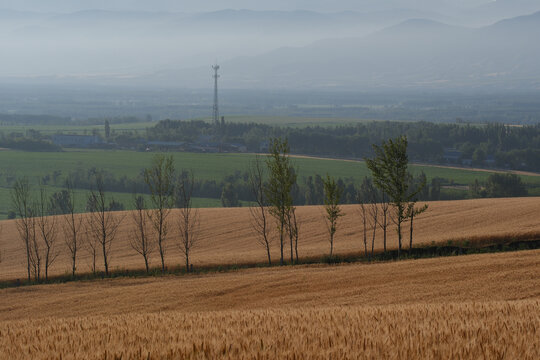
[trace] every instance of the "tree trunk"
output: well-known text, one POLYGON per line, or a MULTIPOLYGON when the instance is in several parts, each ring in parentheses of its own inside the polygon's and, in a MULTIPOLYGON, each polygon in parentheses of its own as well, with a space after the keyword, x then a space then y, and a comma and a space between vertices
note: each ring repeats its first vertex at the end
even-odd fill
POLYGON ((31 280, 31 256, 30 249, 29 238, 26 242, 27 258, 27 264, 28 278, 28 282, 32 281, 31 280))
POLYGON ((410 243, 409 250, 412 250, 413 234, 413 226, 414 212, 414 208, 411 214, 410 229, 410 243))
POLYGON ((294 260, 293 245, 293 237, 292 232, 291 230, 290 239, 290 253, 291 265, 294 264, 294 260))
POLYGON ((295 237, 295 249, 296 261, 297 265, 299 263, 298 246, 298 237, 297 239, 298 234, 296 234, 295 237))
POLYGON ((330 237, 330 246, 331 244, 330 251, 330 258, 332 258, 333 254, 333 235, 331 232, 330 237))
POLYGON ((268 242, 266 242, 266 246, 268 261, 269 266, 271 266, 272 265, 271 260, 270 248, 268 242))
MULTIPOLYGON (((164 254, 163 245, 162 247, 163 237, 163 221, 160 221, 159 228, 158 240, 159 250, 161 261, 162 267, 161 269, 163 274, 165 271, 164 254)), ((159 215, 162 216, 162 214, 159 215)))
POLYGON ((187 273, 191 272, 189 270, 189 253, 187 250, 185 254, 186 262, 186 273, 187 273))
POLYGON ((364 212, 363 225, 363 236, 365 251, 365 255, 366 259, 368 257, 367 240, 367 224, 366 215, 364 212))
POLYGON ((107 277, 109 275, 108 264, 107 256, 106 245, 105 240, 102 244, 102 249, 104 261, 105 273, 107 277))
POLYGON ((48 281, 48 272, 49 264, 50 252, 50 248, 47 248, 45 263, 45 280, 48 281))
POLYGON ((401 224, 401 218, 398 218, 397 224, 398 240, 398 258, 400 258, 401 249, 402 241, 401 224))
POLYGON ((72 277, 75 277, 76 267, 76 246, 72 254, 72 277))
POLYGON ((387 215, 385 211, 384 215, 383 226, 383 238, 384 250, 384 254, 386 254, 387 250, 387 215))
POLYGON ((283 240, 284 234, 284 224, 285 223, 281 222, 280 229, 280 265, 283 266, 284 264, 284 238, 283 240))
POLYGON ((149 271, 149 267, 148 258, 145 254, 144 258, 145 262, 146 272, 148 275, 149 271))

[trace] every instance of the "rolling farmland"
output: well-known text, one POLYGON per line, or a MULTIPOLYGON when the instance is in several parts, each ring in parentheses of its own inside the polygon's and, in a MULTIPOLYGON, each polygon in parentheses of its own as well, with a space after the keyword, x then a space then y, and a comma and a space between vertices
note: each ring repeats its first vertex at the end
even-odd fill
POLYGON ((0 357, 15 358, 133 358, 137 359, 210 358, 240 359, 357 358, 506 358, 534 359, 539 356, 540 322, 540 251, 532 251, 476 255, 386 263, 242 270, 238 272, 197 276, 107 280, 0 290, 0 357))
MULTIPOLYGON (((522 251, 376 263, 257 268, 195 275, 108 279, 0 289, 0 358, 19 359, 175 359, 179 358, 202 359, 314 359, 427 358, 431 359, 466 358, 537 359, 540 355, 540 250, 522 251)), ((416 243, 443 242, 506 235, 539 234, 539 198, 473 200, 430 203, 430 210, 415 221, 416 243)), ((201 241, 192 256, 195 265, 265 261, 264 249, 258 247, 249 228, 249 210, 245 208, 225 209, 201 209, 201 241)), ((329 250, 320 206, 299 207, 298 214, 302 218, 300 256, 321 256, 329 250)), ((13 221, 3 221, 0 247, 5 250, 0 272, 3 279, 25 278, 24 254, 13 221)), ((335 243, 337 253, 363 252, 357 206, 344 206, 345 212, 335 243)), ((143 262, 128 245, 131 224, 127 218, 113 247, 111 262, 113 268, 142 268, 143 262)), ((183 263, 174 243, 174 231, 168 245, 167 262, 171 267, 183 263)), ((64 251, 52 268, 52 273, 61 274, 68 272, 69 263, 64 251)), ((83 252, 78 270, 88 272, 89 256, 83 252)), ((396 247, 395 234, 391 228, 389 246, 396 247)), ((273 257, 277 258, 278 248, 274 242, 273 257)), ((158 259, 154 252, 152 264, 157 267, 158 259)), ((382 248, 380 233, 375 247, 382 248)))
MULTIPOLYGON (((540 198, 522 198, 469 200, 460 201, 430 202, 428 211, 415 219, 415 244, 445 243, 449 240, 469 240, 478 237, 540 233, 540 224, 537 217, 540 212, 540 198)), ((249 208, 210 208, 200 210, 201 229, 199 243, 193 250, 191 258, 195 266, 243 263, 250 262, 265 263, 265 251, 255 240, 250 224, 249 208)), ((321 257, 329 252, 327 229, 323 219, 323 208, 318 206, 307 206, 298 208, 298 217, 300 221, 299 252, 301 257, 311 256, 321 257)), ((4 253, 4 260, 0 265, 0 279, 25 278, 26 271, 25 258, 22 243, 18 236, 14 221, 1 221, 3 229, 0 239, 0 247, 4 253)), ((335 242, 335 254, 363 253, 364 249, 361 232, 361 223, 358 205, 343 206, 345 215, 340 221, 335 242)), ((112 269, 139 269, 143 267, 143 260, 129 245, 129 240, 133 226, 130 216, 126 216, 119 230, 117 240, 113 243, 110 262, 112 269)), ((167 242, 166 264, 170 267, 182 266, 183 260, 178 249, 178 227, 173 212, 171 219, 171 233, 167 242)), ((51 274, 65 274, 70 268, 68 256, 60 231, 58 244, 61 254, 51 268, 51 274)), ((90 256, 84 249, 80 254, 78 269, 83 272, 90 272, 90 256)), ((388 232, 388 248, 397 248, 395 227, 391 226, 388 232)), ((380 250, 383 246, 382 231, 378 230, 374 248, 380 250)), ((272 245, 272 258, 278 261, 279 245, 275 239, 272 245)), ((159 256, 156 251, 150 257, 150 264, 157 267, 159 256)), ((103 266, 98 257, 98 271, 103 266)), ((116 216, 125 216, 123 212, 116 216)))

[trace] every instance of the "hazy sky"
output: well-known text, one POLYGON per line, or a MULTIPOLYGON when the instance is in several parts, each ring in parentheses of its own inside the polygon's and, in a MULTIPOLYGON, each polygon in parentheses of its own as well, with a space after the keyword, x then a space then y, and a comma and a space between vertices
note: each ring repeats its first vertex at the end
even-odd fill
POLYGON ((342 11, 346 10, 361 11, 381 10, 391 8, 414 8, 435 11, 454 5, 463 6, 473 6, 488 2, 490 0, 275 0, 271 1, 265 0, 158 0, 149 1, 145 0, 21 0, 0 0, 0 8, 44 12, 70 12, 87 9, 131 10, 189 12, 208 11, 232 8, 237 8, 259 10, 287 10, 304 9, 318 11, 342 11))

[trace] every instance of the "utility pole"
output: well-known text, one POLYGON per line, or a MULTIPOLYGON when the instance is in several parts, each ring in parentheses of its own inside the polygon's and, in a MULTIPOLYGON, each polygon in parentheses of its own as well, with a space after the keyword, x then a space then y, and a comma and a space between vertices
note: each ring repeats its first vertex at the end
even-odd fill
POLYGON ((217 65, 211 66, 214 71, 214 76, 213 74, 214 82, 214 95, 213 116, 213 121, 215 125, 219 126, 220 122, 219 116, 218 97, 218 77, 219 79, 218 71, 220 68, 220 66, 216 64, 217 65))

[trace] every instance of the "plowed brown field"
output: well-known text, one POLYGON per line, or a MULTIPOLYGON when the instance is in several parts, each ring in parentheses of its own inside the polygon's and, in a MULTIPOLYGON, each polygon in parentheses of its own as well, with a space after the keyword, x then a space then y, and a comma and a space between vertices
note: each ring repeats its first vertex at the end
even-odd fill
MULTIPOLYGON (((430 202, 428 211, 415 219, 415 243, 428 243, 480 236, 489 236, 540 232, 540 198, 513 198, 509 199, 490 199, 440 202, 430 202)), ((249 210, 245 208, 220 209, 200 209, 201 221, 200 241, 193 251, 192 260, 196 266, 203 264, 226 264, 242 262, 265 262, 265 251, 257 244, 250 226, 249 210)), ((323 218, 323 208, 315 206, 308 206, 297 209, 301 223, 299 246, 300 256, 318 256, 329 252, 328 236, 323 218)), ((24 251, 13 221, 3 221, 0 237, 0 249, 3 253, 3 260, 0 264, 0 279, 24 278, 26 269, 24 251)), ((335 250, 337 254, 363 251, 363 244, 361 238, 361 225, 358 206, 344 206, 345 216, 341 220, 335 240, 335 250)), ((113 268, 143 268, 143 259, 130 248, 128 239, 132 225, 130 216, 126 216, 122 225, 117 239, 112 248, 110 263, 113 268)), ((177 231, 173 229, 167 245, 166 263, 171 267, 184 263, 176 245, 177 231)), ((61 274, 69 272, 70 266, 63 239, 59 239, 58 243, 61 254, 51 268, 51 274, 61 274)), ((78 270, 85 272, 90 271, 89 255, 83 249, 80 253, 78 270)), ((393 248, 397 246, 395 227, 391 226, 388 233, 389 247, 393 248)), ((382 232, 378 231, 376 249, 382 249, 382 232)), ((156 251, 150 261, 153 266, 159 266, 158 255, 156 251)), ((275 260, 278 256, 278 243, 274 241, 272 254, 275 260)), ((170 223, 174 228, 174 213, 170 223)), ((102 265, 98 258, 98 266, 102 265)))
POLYGON ((118 357, 134 359, 224 358, 229 359, 347 359, 370 358, 407 359, 415 358, 436 359, 458 358, 477 359, 537 359, 540 355, 540 250, 488 254, 371 264, 301 266, 297 267, 252 269, 220 274, 198 275, 135 279, 116 279, 14 288, 0 290, 0 358, 13 359, 101 359, 118 357))

